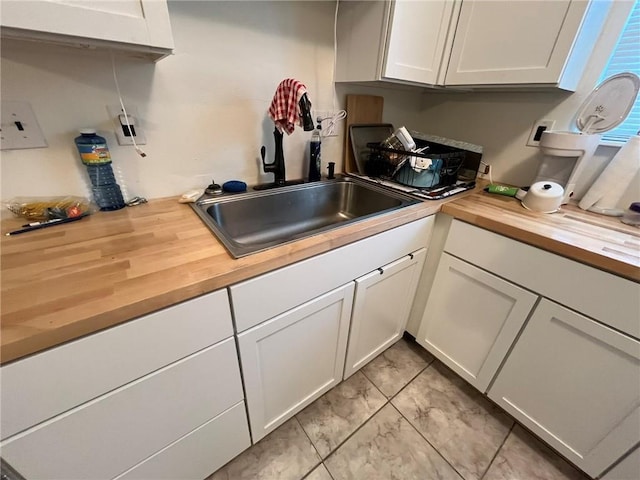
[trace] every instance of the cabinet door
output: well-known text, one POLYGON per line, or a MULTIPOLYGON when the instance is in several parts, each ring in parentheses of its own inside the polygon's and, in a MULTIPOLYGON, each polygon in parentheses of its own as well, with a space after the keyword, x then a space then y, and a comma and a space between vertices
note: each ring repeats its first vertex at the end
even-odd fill
POLYGON ((417 337, 419 343, 479 390, 485 391, 535 303, 538 296, 443 252, 417 337))
POLYGON ((118 42, 170 49, 174 47, 166 1, 154 0, 130 0, 112 1, 86 0, 73 2, 62 0, 31 0, 27 2, 20 0, 2 0, 2 26, 31 31, 118 42))
POLYGON ((640 475, 640 447, 638 447, 602 477, 602 480, 637 480, 640 475))
POLYGON ((238 335, 238 342, 245 385, 246 398, 253 439, 255 443, 342 380, 354 286, 352 282, 346 285, 299 306, 238 335))
POLYGON ((511 414, 592 477, 599 475, 640 441, 640 342, 545 299, 539 304, 489 391, 489 396, 511 414))
POLYGON ((364 276, 356 280, 355 294, 344 375, 345 380, 401 337, 404 331, 416 290, 417 284, 426 253, 425 248, 415 252, 364 276))
POLYGON ((558 0, 550 2, 545 0, 507 2, 500 0, 463 2, 446 77, 446 85, 518 84, 537 83, 556 84, 560 78, 576 37, 589 2, 572 0, 558 0))
POLYGON ((439 0, 422 2, 398 0, 392 4, 390 25, 383 71, 383 78, 429 84, 436 84, 443 59, 454 8, 454 0, 439 0))

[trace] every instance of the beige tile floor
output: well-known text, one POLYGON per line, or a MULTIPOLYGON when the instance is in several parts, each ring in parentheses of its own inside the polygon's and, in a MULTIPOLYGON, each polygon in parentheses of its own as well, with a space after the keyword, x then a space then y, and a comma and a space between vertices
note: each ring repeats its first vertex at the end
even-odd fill
POLYGON ((416 344, 402 339, 351 377, 334 388, 276 430, 212 475, 208 480, 529 480, 588 480, 588 478, 548 448, 483 396, 416 344))

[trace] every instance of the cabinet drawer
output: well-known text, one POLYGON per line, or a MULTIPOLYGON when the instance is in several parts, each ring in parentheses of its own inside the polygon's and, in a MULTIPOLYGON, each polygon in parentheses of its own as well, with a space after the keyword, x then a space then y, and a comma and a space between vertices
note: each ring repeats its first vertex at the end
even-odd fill
POLYGON ((240 402, 179 440, 144 461, 132 469, 119 476, 114 480, 201 480, 220 468, 251 445, 244 402, 240 402))
POLYGON ((640 301, 640 284, 582 264, 566 258, 454 219, 445 246, 445 251, 535 292, 542 296, 549 298, 635 337, 640 339, 640 301))
POLYGON ((379 267, 426 246, 429 240, 434 220, 431 216, 381 233, 357 242, 230 287, 230 292, 237 332, 241 332, 281 313, 349 282, 379 267))
POLYGON ((592 477, 599 475, 640 441, 640 342, 635 340, 544 298, 538 305, 489 391, 489 397, 592 477))
POLYGON ((1 412, 1 425, 2 439, 8 437, 176 361, 232 335, 232 323, 226 290, 220 290, 63 345, 2 367, 1 412))
POLYGON ((73 478, 92 479, 113 478, 157 452, 242 400, 243 396, 234 338, 226 340, 74 409, 13 437, 2 443, 2 457, 26 478, 32 479, 73 478))

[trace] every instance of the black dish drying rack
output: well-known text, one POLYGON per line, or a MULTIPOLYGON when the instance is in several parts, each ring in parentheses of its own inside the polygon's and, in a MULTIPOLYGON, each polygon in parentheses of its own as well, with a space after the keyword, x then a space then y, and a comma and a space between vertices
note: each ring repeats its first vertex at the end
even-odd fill
POLYGON ((384 147, 379 143, 367 143, 368 152, 362 152, 366 158, 364 164, 364 174, 370 177, 394 182, 426 192, 444 187, 455 185, 459 180, 470 181, 475 179, 475 171, 472 177, 465 178, 463 167, 466 159, 466 151, 432 151, 430 145, 424 152, 412 152, 384 147), (423 168, 412 166, 412 158, 417 165, 424 159, 428 160, 423 168))

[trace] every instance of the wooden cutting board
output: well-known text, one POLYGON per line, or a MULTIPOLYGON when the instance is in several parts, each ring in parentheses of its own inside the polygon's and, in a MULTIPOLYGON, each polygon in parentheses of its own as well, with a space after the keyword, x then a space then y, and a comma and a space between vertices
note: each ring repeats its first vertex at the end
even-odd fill
POLYGON ((353 153, 349 131, 350 124, 365 124, 382 123, 384 98, 380 96, 366 95, 347 95, 346 100, 346 108, 347 114, 346 121, 344 151, 344 172, 358 172, 353 153))

